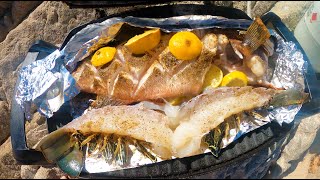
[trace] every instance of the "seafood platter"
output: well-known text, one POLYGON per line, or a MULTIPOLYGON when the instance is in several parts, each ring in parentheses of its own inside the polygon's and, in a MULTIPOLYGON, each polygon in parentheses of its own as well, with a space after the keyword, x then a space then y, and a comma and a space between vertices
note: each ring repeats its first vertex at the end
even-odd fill
POLYGON ((79 177, 81 173, 110 173, 122 170, 139 168, 148 165, 155 165, 181 159, 188 159, 206 154, 219 159, 222 150, 243 136, 270 123, 285 124, 292 123, 303 104, 311 98, 305 88, 305 76, 306 64, 301 52, 294 43, 285 41, 276 31, 269 27, 258 17, 252 19, 235 19, 219 16, 194 14, 159 18, 149 18, 129 16, 123 17, 111 17, 101 22, 88 25, 73 35, 62 49, 57 49, 44 58, 28 64, 21 69, 15 95, 17 103, 23 111, 27 120, 32 118, 31 109, 35 108, 50 121, 54 121, 53 116, 67 104, 69 108, 67 113, 70 120, 52 131, 38 142, 33 149, 42 154, 46 161, 56 165, 71 177, 79 177))

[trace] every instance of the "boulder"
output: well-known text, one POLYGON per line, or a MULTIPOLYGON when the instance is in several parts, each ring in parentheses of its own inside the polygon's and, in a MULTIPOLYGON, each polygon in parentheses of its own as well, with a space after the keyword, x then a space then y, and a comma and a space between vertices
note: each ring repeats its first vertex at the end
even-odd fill
POLYGON ((5 9, 6 9, 10 8, 13 2, 14 1, 0 1, 0 8, 5 9))
POLYGON ((20 178, 21 166, 22 165, 18 165, 13 156, 12 151, 11 140, 10 137, 7 141, 0 146, 0 178, 3 179, 15 179, 20 178))
POLYGON ((2 144, 9 136, 10 133, 9 122, 10 124, 9 119, 10 119, 9 117, 8 106, 6 102, 4 101, 0 101, 0 144, 2 144))
POLYGON ((30 12, 34 10, 36 7, 42 3, 42 1, 13 1, 11 11, 12 19, 15 26, 19 24, 24 18, 28 16, 30 12))
POLYGON ((34 179, 59 179, 64 176, 66 176, 66 174, 62 172, 59 168, 53 167, 40 167, 34 176, 34 179))
POLYGON ((289 1, 280 1, 269 11, 273 12, 278 15, 288 28, 292 31, 293 31, 300 20, 304 15, 307 10, 313 2, 314 1, 295 1, 294 3, 289 1))
MULTIPOLYGON (((271 170, 267 176, 267 178, 282 178, 290 176, 290 174, 294 173, 297 168, 298 164, 303 161, 303 158, 310 153, 320 154, 319 144, 320 144, 319 138, 320 136, 320 114, 315 114, 315 115, 302 119, 301 123, 297 127, 295 131, 293 131, 287 139, 287 144, 284 148, 279 159, 277 161, 271 168, 271 170)), ((309 162, 304 162, 304 169, 306 169, 306 173, 311 159, 307 159, 309 162)), ((295 177, 298 178, 307 178, 305 177, 295 177)), ((307 176, 309 174, 304 174, 307 176)))
MULTIPOLYGON (((236 8, 241 10, 245 12, 247 12, 247 2, 249 1, 233 1, 233 8, 236 8)), ((250 5, 251 11, 255 5, 257 1, 251 1, 251 7, 250 5)))
POLYGON ((251 17, 259 17, 268 12, 277 2, 278 1, 257 1, 252 9, 251 13, 251 17))
POLYGON ((14 1, 10 2, 4 1, 5 2, 0 2, 0 22, 3 22, 1 23, 0 24, 4 27, 0 28, 0 42, 4 40, 9 31, 16 27, 16 26, 28 16, 30 12, 34 10, 42 1, 14 1))
POLYGON ((218 6, 232 7, 233 1, 214 1, 214 4, 218 6))
POLYGON ((45 1, 31 13, 27 19, 20 24, 13 30, 9 33, 4 41, 0 43, 0 81, 2 81, 2 88, 4 89, 5 99, 11 108, 11 100, 13 96, 13 89, 16 81, 17 75, 16 71, 23 60, 29 48, 34 41, 40 39, 54 44, 58 44, 62 43, 65 37, 71 29, 79 25, 87 22, 96 19, 96 14, 94 9, 71 9, 65 4, 61 2, 57 2, 45 1))
POLYGON ((21 178, 24 179, 34 179, 34 177, 40 167, 41 166, 35 165, 22 165, 21 168, 21 178))

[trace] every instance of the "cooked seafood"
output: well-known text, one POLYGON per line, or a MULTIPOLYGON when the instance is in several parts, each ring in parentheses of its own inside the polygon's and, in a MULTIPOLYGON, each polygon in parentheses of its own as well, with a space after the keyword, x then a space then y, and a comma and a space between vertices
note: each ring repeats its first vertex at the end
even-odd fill
POLYGON ((268 89, 261 87, 257 88, 253 88, 249 86, 244 87, 223 87, 209 90, 186 103, 182 106, 175 120, 177 127, 174 131, 172 139, 172 147, 173 155, 177 157, 185 157, 195 155, 204 152, 201 148, 201 144, 203 136, 223 122, 224 120, 233 115, 236 115, 244 111, 248 111, 263 107, 274 107, 285 106, 295 104, 302 104, 307 97, 307 94, 296 90, 280 90, 268 89))
POLYGON ((48 162, 56 162, 60 168, 76 176, 80 173, 83 166, 83 161, 84 155, 82 151, 82 146, 88 146, 90 155, 95 152, 104 151, 105 157, 108 162, 114 159, 119 162, 118 165, 125 165, 129 157, 127 157, 128 152, 127 144, 133 144, 145 155, 153 161, 156 159, 152 153, 164 159, 171 158, 171 139, 173 132, 167 125, 168 121, 167 117, 161 113, 141 107, 135 106, 107 106, 102 108, 92 110, 61 128, 46 136, 37 144, 36 149, 42 151, 48 162), (151 152, 147 151, 142 144, 147 145, 151 152), (77 164, 77 166, 71 166, 69 163, 77 164))
MULTIPOLYGON (((203 46, 199 56, 190 60, 179 60, 170 51, 168 46, 170 38, 176 33, 167 33, 161 32, 161 37, 160 41, 156 47, 142 55, 134 55, 124 44, 126 42, 118 42, 117 38, 121 39, 120 35, 113 37, 118 44, 116 46, 117 51, 113 60, 109 63, 102 66, 96 67, 90 62, 90 57, 87 57, 72 74, 76 80, 78 85, 82 91, 90 93, 97 94, 100 100, 113 100, 122 104, 127 104, 147 100, 157 100, 163 98, 172 98, 184 96, 194 96, 199 94, 203 90, 204 78, 209 69, 210 65, 214 63, 222 68, 225 73, 235 70, 241 70, 247 74, 249 78, 249 85, 268 85, 264 76, 266 73, 268 64, 267 59, 274 51, 273 44, 268 39, 270 35, 257 40, 250 36, 245 36, 244 40, 230 39, 225 34, 217 34, 215 30, 196 30, 192 31, 200 39, 203 46), (259 41, 253 49, 248 50, 246 43, 251 41, 259 41), (265 52, 263 49, 269 49, 265 52)), ((90 52, 97 50, 98 45, 91 47, 90 52)), ((269 32, 265 29, 256 33, 260 34, 269 32)), ((120 25, 116 30, 121 31, 120 25)), ((264 26, 263 23, 257 27, 264 26)), ((238 33, 235 29, 234 33, 238 33)), ((253 30, 247 32, 252 33, 253 30)))
POLYGON ((245 87, 221 87, 214 89, 208 89, 203 93, 182 104, 173 109, 169 110, 165 107, 161 109, 158 105, 142 103, 136 105, 108 106, 90 111, 61 128, 47 136, 39 142, 36 149, 42 151, 44 155, 49 162, 56 162, 60 168, 69 174, 75 176, 79 175, 84 163, 84 154, 82 148, 87 147, 87 155, 103 152, 106 162, 111 163, 115 163, 120 166, 126 166, 130 159, 129 154, 128 144, 134 145, 139 151, 153 162, 157 160, 156 155, 162 159, 171 159, 172 157, 186 157, 202 153, 209 147, 214 152, 219 146, 219 137, 224 136, 225 131, 217 130, 213 130, 219 125, 231 116, 236 116, 237 121, 239 121, 239 114, 246 111, 249 116, 259 116, 259 114, 251 111, 257 108, 273 108, 277 107, 303 103, 308 94, 295 90, 279 90, 269 89, 261 87, 257 88, 247 86, 245 87))
MULTIPOLYGON (((220 150, 221 137, 230 135, 227 132, 231 125, 238 128, 243 113, 248 117, 263 118, 259 113, 255 112, 256 108, 268 110, 273 108, 296 104, 303 104, 308 94, 293 89, 285 90, 278 90, 268 83, 266 75, 268 70, 268 57, 272 55, 275 47, 267 28, 258 17, 249 28, 244 36, 236 35, 237 38, 224 34, 222 30, 212 29, 194 30, 190 32, 164 33, 157 29, 149 30, 142 34, 143 29, 124 23, 117 24, 110 28, 107 37, 103 37, 93 45, 72 74, 76 80, 79 88, 84 92, 97 95, 96 100, 90 105, 96 109, 91 109, 85 114, 58 130, 48 135, 37 144, 37 150, 42 151, 48 161, 57 163, 62 170, 73 176, 78 176, 82 170, 85 157, 102 153, 105 161, 109 164, 125 167, 130 163, 131 145, 154 163, 158 158, 165 159, 186 157, 203 153, 208 147, 215 156, 220 150), (211 73, 212 77, 219 74, 219 80, 212 88, 212 81, 207 82, 211 87, 204 85, 208 73, 214 64, 218 73, 211 73), (232 85, 233 80, 242 80, 242 87, 217 87, 222 84, 232 85), (230 81, 222 83, 225 77, 230 77, 230 81), (109 57, 104 58, 103 53, 109 57), (234 123, 222 123, 229 121, 234 123), (188 53, 183 52, 188 49, 188 53), (140 103, 135 105, 131 103, 140 103)), ((234 34, 239 33, 235 29, 234 34)))

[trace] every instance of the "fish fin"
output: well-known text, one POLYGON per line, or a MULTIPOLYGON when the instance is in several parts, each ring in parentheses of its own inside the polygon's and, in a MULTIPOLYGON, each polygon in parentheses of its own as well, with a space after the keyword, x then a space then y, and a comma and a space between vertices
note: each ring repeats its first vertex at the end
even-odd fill
POLYGON ((270 36, 270 34, 268 28, 267 28, 259 17, 258 17, 254 19, 254 21, 247 30, 247 31, 244 38, 244 44, 251 53, 257 49, 260 46, 266 42, 266 41, 270 36))
POLYGON ((69 153, 71 148, 73 147, 75 143, 68 132, 64 129, 59 129, 47 135, 38 142, 35 148, 37 150, 42 152, 45 158, 49 163, 53 163, 55 162, 60 158, 69 153))

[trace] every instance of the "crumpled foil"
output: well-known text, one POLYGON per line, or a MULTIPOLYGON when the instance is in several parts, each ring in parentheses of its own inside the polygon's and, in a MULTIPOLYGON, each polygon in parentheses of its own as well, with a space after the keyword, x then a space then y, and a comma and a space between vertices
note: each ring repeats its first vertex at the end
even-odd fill
MULTIPOLYGON (((62 50, 57 50, 45 58, 32 63, 24 67, 20 71, 20 80, 15 98, 18 103, 25 112, 27 120, 31 118, 30 109, 32 104, 35 104, 39 112, 47 117, 51 117, 60 108, 62 104, 71 100, 71 104, 78 104, 72 101, 75 96, 80 92, 76 85, 74 78, 70 74, 75 68, 77 64, 88 52, 89 48, 101 38, 110 26, 116 23, 125 22, 138 27, 158 27, 167 32, 174 32, 183 30, 216 28, 245 29, 249 27, 252 22, 251 20, 228 19, 223 17, 193 15, 191 16, 180 16, 176 17, 155 19, 130 17, 122 18, 117 17, 108 19, 100 23, 95 23, 87 26, 74 35, 62 50)), ((306 64, 301 53, 293 42, 285 42, 275 31, 270 30, 271 35, 277 38, 277 48, 275 53, 270 59, 275 65, 274 70, 271 74, 270 82, 276 87, 291 88, 296 88, 303 91, 305 87, 304 82, 304 73, 306 64)), ((277 121, 280 125, 284 122, 288 123, 292 122, 302 105, 291 105, 293 106, 277 108, 270 111, 267 116, 262 119, 253 119, 255 120, 242 119, 238 128, 230 128, 228 132, 228 136, 223 137, 220 148, 224 148, 229 144, 245 134, 272 121, 277 121)), ((85 171, 92 173, 124 169, 115 165, 108 165, 100 155, 87 157, 85 161, 85 171)), ((133 147, 130 147, 134 155, 131 159, 130 165, 125 168, 131 168, 146 164, 153 163, 146 158, 133 147)), ((75 118, 85 112, 85 108, 73 108, 82 112, 73 112, 75 118)), ((210 151, 209 148, 206 152, 210 151)))

